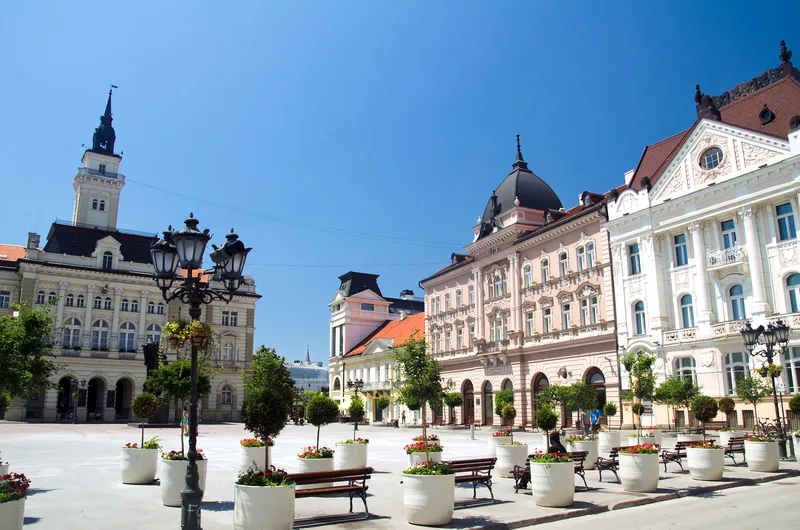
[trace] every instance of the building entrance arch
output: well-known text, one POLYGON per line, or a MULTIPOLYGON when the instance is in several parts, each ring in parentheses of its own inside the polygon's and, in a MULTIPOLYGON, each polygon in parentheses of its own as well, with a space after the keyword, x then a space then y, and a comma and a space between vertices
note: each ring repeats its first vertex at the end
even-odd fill
POLYGON ((472 382, 468 379, 462 383, 462 424, 467 425, 474 423, 474 388, 472 382))
POLYGON ((491 382, 487 380, 484 382, 482 390, 483 398, 484 424, 487 425, 493 425, 494 408, 493 389, 491 382))
POLYGON ((133 387, 133 382, 128 378, 121 378, 116 382, 115 391, 115 419, 128 419, 130 416, 130 407, 132 399, 133 387))

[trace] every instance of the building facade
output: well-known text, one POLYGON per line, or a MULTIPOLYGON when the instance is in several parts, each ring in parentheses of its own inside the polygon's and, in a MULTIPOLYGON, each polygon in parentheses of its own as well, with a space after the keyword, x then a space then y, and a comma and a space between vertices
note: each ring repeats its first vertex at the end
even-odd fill
POLYGON ((328 395, 329 391, 328 380, 329 382, 329 373, 327 368, 323 366, 323 362, 312 362, 307 349, 306 361, 295 360, 285 364, 295 382, 295 387, 303 391, 322 392, 328 395))
MULTIPOLYGON (((448 414, 458 423, 501 424, 494 410, 494 394, 506 388, 515 391, 516 425, 534 425, 537 394, 547 385, 584 381, 598 389, 600 403, 618 400, 618 377, 611 276, 605 220, 606 196, 586 191, 580 195, 580 204, 565 211, 559 198, 543 180, 529 170, 517 141, 517 157, 509 174, 496 189, 473 230, 473 242, 465 247, 468 254, 452 254, 452 264, 420 282, 425 291, 426 335, 434 357, 441 362, 443 377, 452 390, 462 393, 463 405, 448 414)), ((562 423, 569 426, 576 418, 576 412, 561 410, 562 423)))
MULTIPOLYGON (((177 300, 167 304, 153 279, 150 247, 157 239, 156 234, 117 229, 121 190, 125 184, 125 175, 120 172, 121 156, 114 152, 115 134, 112 124, 110 92, 105 112, 73 180, 74 196, 72 221, 55 220, 42 247, 39 234, 31 232, 25 246, 0 245, 0 314, 11 311, 10 304, 20 302, 35 306, 52 302, 57 329, 53 342, 56 361, 61 367, 54 380, 56 387, 24 403, 17 400, 6 414, 6 419, 57 421, 76 409, 79 422, 95 417, 104 421, 127 421, 133 419, 129 404, 141 390, 146 377, 143 348, 147 343, 162 343, 161 331, 168 318, 188 317, 188 309, 177 300), (70 379, 79 380, 78 399, 74 403, 70 387, 70 379)), ((202 402, 201 417, 205 420, 237 420, 243 395, 240 372, 248 367, 252 356, 255 303, 258 297, 251 277, 230 304, 215 302, 203 308, 202 320, 211 324, 220 334, 220 348, 213 359, 219 371, 212 380, 212 394, 202 402)), ((169 359, 177 354, 167 351, 169 359)))
POLYGON ((331 346, 329 364, 330 397, 337 401, 342 411, 346 410, 354 393, 347 383, 359 380, 364 384, 359 392, 365 403, 366 419, 371 422, 388 422, 402 419, 404 410, 408 422, 413 422, 418 415, 397 403, 384 410, 377 409, 374 399, 383 395, 392 399, 392 382, 396 377, 396 366, 392 354, 392 347, 401 346, 416 331, 421 337, 424 333, 424 301, 415 298, 412 290, 404 290, 399 298, 383 297, 377 282, 378 275, 354 272, 349 272, 339 277, 340 284, 329 304, 331 312, 330 326, 331 332, 331 346))
MULTIPOLYGON (((646 351, 657 356, 656 366, 659 382, 670 376, 693 379, 707 396, 733 396, 737 381, 762 364, 749 356, 739 331, 748 320, 755 326, 781 320, 791 327, 790 346, 777 362, 785 367, 779 389, 787 394, 800 392, 800 246, 797 237, 800 196, 800 72, 790 63, 791 53, 782 46, 779 66, 715 98, 702 93, 698 85, 696 96, 697 120, 690 128, 646 148, 636 169, 628 173, 622 191, 609 202, 609 231, 612 251, 619 344, 624 352, 646 351)), ((663 425, 674 422, 665 407, 648 407, 644 422, 663 425)), ((740 404, 732 421, 750 427, 753 423, 753 407, 740 404)), ((775 417, 771 400, 761 405, 759 417, 775 417)), ((677 413, 678 424, 691 421, 682 410, 677 413)))

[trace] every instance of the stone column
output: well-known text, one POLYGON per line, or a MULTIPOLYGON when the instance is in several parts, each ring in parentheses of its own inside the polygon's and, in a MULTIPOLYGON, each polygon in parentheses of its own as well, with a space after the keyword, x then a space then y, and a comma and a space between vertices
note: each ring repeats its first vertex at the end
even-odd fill
POLYGON ((146 344, 146 306, 150 292, 146 290, 140 290, 139 317, 137 335, 138 343, 146 344))
POLYGON ((697 320, 696 324, 700 325, 713 323, 714 319, 714 315, 711 306, 709 296, 706 254, 704 238, 704 232, 703 225, 699 222, 694 222, 689 224, 688 228, 691 235, 695 262, 695 289, 697 297, 696 303, 697 309, 697 320))
POLYGON ((122 288, 114 288, 113 313, 110 334, 109 348, 115 351, 119 348, 120 340, 119 318, 121 297, 123 290, 122 288))
POLYGON ((475 332, 476 336, 475 339, 481 339, 485 338, 484 333, 484 316, 483 293, 483 275, 479 267, 472 269, 475 285, 476 322, 475 323, 476 327, 475 332))
POLYGON ((63 315, 65 304, 65 299, 66 291, 68 283, 63 281, 59 283, 59 289, 58 293, 59 299, 57 305, 56 326, 62 326, 64 322, 63 321, 63 315))
MULTIPOLYGON (((665 297, 660 287, 664 285, 663 276, 664 270, 658 258, 660 253, 662 241, 658 236, 647 235, 640 238, 640 248, 642 263, 643 281, 645 285, 639 285, 646 297, 645 305, 648 330, 655 337, 660 337, 660 332, 667 327, 667 319, 662 308, 665 297)), ((617 310, 622 312, 626 321, 630 318, 632 308, 622 306, 617 310)), ((635 334, 635 323, 630 322, 628 329, 630 335, 635 334)), ((630 301, 632 303, 633 293, 630 301)))
POLYGON ((750 206, 745 206, 738 211, 739 216, 742 218, 745 232, 745 244, 747 255, 747 262, 749 267, 753 293, 753 299, 752 310, 753 316, 763 316, 769 313, 770 309, 766 294, 766 289, 760 241, 756 224, 756 209, 750 206))
POLYGON ((82 348, 89 348, 91 345, 92 321, 92 312, 94 301, 94 293, 95 287, 92 285, 88 285, 87 290, 86 303, 84 321, 82 328, 82 333, 84 337, 88 337, 88 340, 84 340, 82 344, 82 348))
POLYGON ((521 330, 520 319, 520 308, 521 304, 520 283, 519 254, 517 253, 513 253, 508 257, 509 263, 509 268, 511 291, 512 295, 511 299, 512 305, 511 320, 510 325, 513 331, 519 332, 521 330))

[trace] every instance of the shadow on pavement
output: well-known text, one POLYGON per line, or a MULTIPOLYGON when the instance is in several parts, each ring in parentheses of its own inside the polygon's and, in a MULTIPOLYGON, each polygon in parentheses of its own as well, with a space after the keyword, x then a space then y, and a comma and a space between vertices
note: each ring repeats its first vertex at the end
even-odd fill
POLYGON ((389 519, 389 517, 372 514, 368 514, 362 513, 345 514, 328 516, 318 516, 299 519, 295 519, 293 528, 297 529, 331 525, 331 524, 348 523, 359 521, 369 521, 385 519, 389 519))
POLYGON ((234 507, 234 501, 204 501, 202 505, 202 510, 207 511, 216 512, 233 511, 234 507))

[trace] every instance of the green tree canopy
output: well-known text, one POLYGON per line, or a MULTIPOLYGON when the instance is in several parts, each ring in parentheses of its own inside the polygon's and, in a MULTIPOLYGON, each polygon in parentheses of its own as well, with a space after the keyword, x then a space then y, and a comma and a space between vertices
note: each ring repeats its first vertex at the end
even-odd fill
MULTIPOLYGON (((144 384, 144 390, 169 400, 188 401, 191 395, 191 361, 187 356, 170 362, 161 362, 144 384)), ((198 366, 198 373, 197 386, 198 400, 210 395, 211 389, 211 376, 198 366)))
POLYGON ((375 399, 375 404, 378 410, 383 410, 389 407, 391 403, 390 399, 388 397, 384 396, 380 396, 375 399))
POLYGON ((717 415, 719 408, 717 401, 709 396, 699 395, 691 402, 691 412, 697 419, 703 423, 703 438, 705 441, 705 426, 706 422, 710 421, 717 415))
POLYGON ((793 414, 800 415, 800 394, 796 395, 790 399, 789 403, 789 407, 793 414))
MULTIPOLYGON (((732 398, 728 397, 723 397, 718 401, 719 410, 725 414, 727 422, 728 427, 730 427, 730 416, 735 412, 736 404, 732 398)), ((800 404, 800 400, 798 403, 800 404)))
POLYGON ((306 407, 306 416, 309 422, 317 428, 316 447, 319 450, 319 442, 320 430, 322 426, 337 421, 339 412, 337 403, 327 396, 321 393, 313 397, 306 407))
POLYGON ((365 412, 364 403, 362 399, 356 394, 351 400, 348 409, 348 413, 353 421, 354 427, 354 431, 353 438, 355 439, 356 435, 356 431, 358 422, 364 418, 365 412))
POLYGON ((447 406, 452 408, 461 406, 463 403, 463 398, 461 394, 457 392, 450 392, 444 395, 444 401, 447 406))
POLYGON ((539 429, 543 430, 547 434, 556 427, 558 420, 558 416, 550 403, 542 403, 536 412, 536 423, 539 429))
POLYGON ((656 389, 654 395, 654 400, 676 408, 681 407, 681 408, 690 409, 693 400, 700 395, 701 389, 691 378, 679 378, 675 376, 671 376, 661 383, 656 389))
POLYGON ((598 403, 597 392, 595 388, 582 381, 576 381, 567 387, 566 396, 566 402, 567 406, 570 410, 589 411, 596 409, 598 403))
POLYGON ((747 376, 737 381, 735 391, 736 395, 746 403, 753 405, 755 418, 758 418, 757 409, 757 404, 771 394, 771 389, 763 379, 756 377, 747 376))
POLYGON ((614 417, 617 413, 617 405, 613 402, 610 401, 605 403, 602 410, 602 414, 607 417, 614 417))
POLYGON ((134 398, 131 404, 131 408, 136 416, 140 418, 141 424, 141 433, 142 447, 144 447, 144 421, 155 415, 158 411, 158 400, 156 396, 148 392, 142 392, 134 398))
POLYGON ((41 308, 29 306, 23 303, 12 306, 17 315, 6 315, 0 318, 0 393, 6 392, 10 399, 17 398, 27 399, 38 394, 43 394, 46 389, 54 387, 50 380, 56 373, 59 366, 47 358, 52 356, 51 338, 55 331, 54 317, 48 310, 52 303, 41 308))
POLYGON ((498 392, 494 397, 495 401, 495 413, 500 416, 502 415, 502 410, 506 405, 514 403, 514 394, 513 390, 509 389, 505 389, 498 392))

